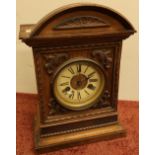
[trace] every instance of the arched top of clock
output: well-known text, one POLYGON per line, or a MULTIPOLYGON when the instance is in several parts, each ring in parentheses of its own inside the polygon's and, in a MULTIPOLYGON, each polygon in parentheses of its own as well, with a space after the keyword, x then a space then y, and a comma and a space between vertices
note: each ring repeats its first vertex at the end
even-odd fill
POLYGON ((37 24, 33 25, 22 25, 21 27, 20 38, 24 40, 27 39, 57 39, 63 38, 86 37, 88 38, 97 36, 108 37, 116 37, 122 39, 124 39, 135 32, 135 30, 129 21, 124 17, 117 12, 109 8, 94 4, 85 4, 81 3, 83 4, 74 4, 63 7, 56 10, 52 12, 39 21, 37 24))

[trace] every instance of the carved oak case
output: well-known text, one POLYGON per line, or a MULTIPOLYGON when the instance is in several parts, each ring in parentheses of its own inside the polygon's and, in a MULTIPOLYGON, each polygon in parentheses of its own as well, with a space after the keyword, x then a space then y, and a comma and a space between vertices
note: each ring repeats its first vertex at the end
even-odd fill
MULTIPOLYGON (((136 31, 135 30, 128 20, 118 13, 108 8, 96 5, 75 4, 61 8, 49 14, 36 24, 28 25, 21 25, 20 30, 20 39, 33 49, 33 52, 35 67, 39 99, 37 114, 35 120, 35 127, 34 131, 35 141, 35 149, 41 152, 58 149, 77 144, 81 144, 103 139, 111 138, 124 135, 125 131, 118 121, 117 104, 120 61, 122 42, 122 40, 127 38, 136 31), (88 107, 81 110, 73 110, 60 104, 55 95, 53 90, 56 74, 61 66, 67 62, 69 62, 75 58, 81 61, 87 59, 94 64, 98 64, 103 72, 105 79, 105 83, 103 91, 90 107, 88 107)), ((64 91, 71 89, 67 87, 64 91)), ((77 87, 81 85, 78 82, 77 87)))

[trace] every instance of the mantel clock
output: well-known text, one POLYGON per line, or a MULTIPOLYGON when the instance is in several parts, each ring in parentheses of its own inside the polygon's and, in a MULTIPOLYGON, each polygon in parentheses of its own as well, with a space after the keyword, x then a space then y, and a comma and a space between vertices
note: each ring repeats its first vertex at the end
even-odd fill
POLYGON ((136 32, 128 20, 118 13, 113 10, 98 5, 82 4, 74 4, 59 9, 51 13, 46 16, 36 24, 21 25, 20 30, 20 38, 23 42, 32 47, 34 59, 39 99, 37 114, 35 118, 34 132, 35 142, 35 149, 41 153, 47 151, 54 150, 70 146, 121 136, 125 134, 125 131, 118 121, 117 107, 119 74, 122 40, 127 38, 136 32))

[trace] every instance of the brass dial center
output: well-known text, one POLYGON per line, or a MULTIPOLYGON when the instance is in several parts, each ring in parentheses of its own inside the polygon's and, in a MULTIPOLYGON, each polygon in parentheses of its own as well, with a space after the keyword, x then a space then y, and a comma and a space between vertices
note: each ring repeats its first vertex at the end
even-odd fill
POLYGON ((85 75, 81 74, 80 74, 73 76, 70 82, 71 87, 76 90, 80 90, 85 88, 87 84, 88 80, 88 79, 85 75))

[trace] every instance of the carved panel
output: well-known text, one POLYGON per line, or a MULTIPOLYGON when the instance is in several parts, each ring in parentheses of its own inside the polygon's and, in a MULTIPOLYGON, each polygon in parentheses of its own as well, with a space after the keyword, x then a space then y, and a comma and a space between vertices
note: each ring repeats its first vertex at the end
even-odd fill
MULTIPOLYGON (((44 66, 46 71, 50 76, 50 78, 53 74, 56 68, 56 66, 58 66, 68 59, 69 57, 68 53, 44 53, 43 56, 45 61, 44 66)), ((109 49, 99 49, 92 51, 92 57, 100 62, 105 69, 107 69, 111 67, 112 63, 112 57, 110 53, 113 52, 109 49)), ((48 106, 49 110, 48 114, 49 116, 58 114, 62 114, 71 111, 63 107, 59 104, 58 105, 57 101, 56 101, 52 91, 53 91, 52 88, 53 83, 52 79, 50 85, 51 90, 50 95, 51 93, 48 106)), ((101 108, 107 106, 108 106, 111 104, 110 97, 110 92, 107 90, 106 90, 98 103, 91 107, 90 109, 95 108, 101 108)), ((50 49, 46 50, 47 51, 50 49)))
MULTIPOLYGON (((52 116, 58 114, 66 114, 64 113, 69 112, 71 111, 63 107, 59 104, 56 101, 52 91, 53 91, 52 88, 53 83, 52 76, 56 69, 56 67, 60 65, 65 61, 69 59, 69 53, 63 51, 59 52, 56 53, 57 49, 58 48, 54 49, 48 48, 44 49, 40 48, 39 51, 41 51, 42 55, 44 61, 43 66, 45 70, 50 77, 51 81, 50 85, 51 90, 50 91, 50 97, 48 103, 48 116, 52 116), (53 52, 53 53, 51 52, 52 50, 53 52)), ((108 68, 112 67, 112 60, 113 58, 112 53, 112 49, 110 48, 102 48, 103 44, 99 44, 100 47, 99 48, 94 50, 91 52, 92 58, 96 60, 101 63, 101 64, 104 68, 105 69, 110 69, 108 68)), ((103 94, 99 102, 90 108, 90 109, 94 108, 96 109, 105 107, 111 105, 111 99, 110 101, 111 96, 109 91, 110 90, 106 89, 103 94)), ((77 48, 85 49, 85 46, 89 49, 90 49, 91 46, 94 47, 92 43, 89 47, 85 45, 76 47, 77 48)), ((105 45, 109 45, 113 46, 113 44, 107 44, 105 45)), ((73 48, 69 47, 67 48, 73 50, 71 49, 73 48)), ((98 45, 97 43, 95 47, 98 45)), ((62 47, 61 48, 64 50, 62 47)))
POLYGON ((73 17, 63 21, 57 25, 55 25, 54 29, 73 29, 82 28, 97 27, 106 27, 110 26, 107 22, 102 19, 98 17, 92 16, 76 16, 78 17, 73 17))

